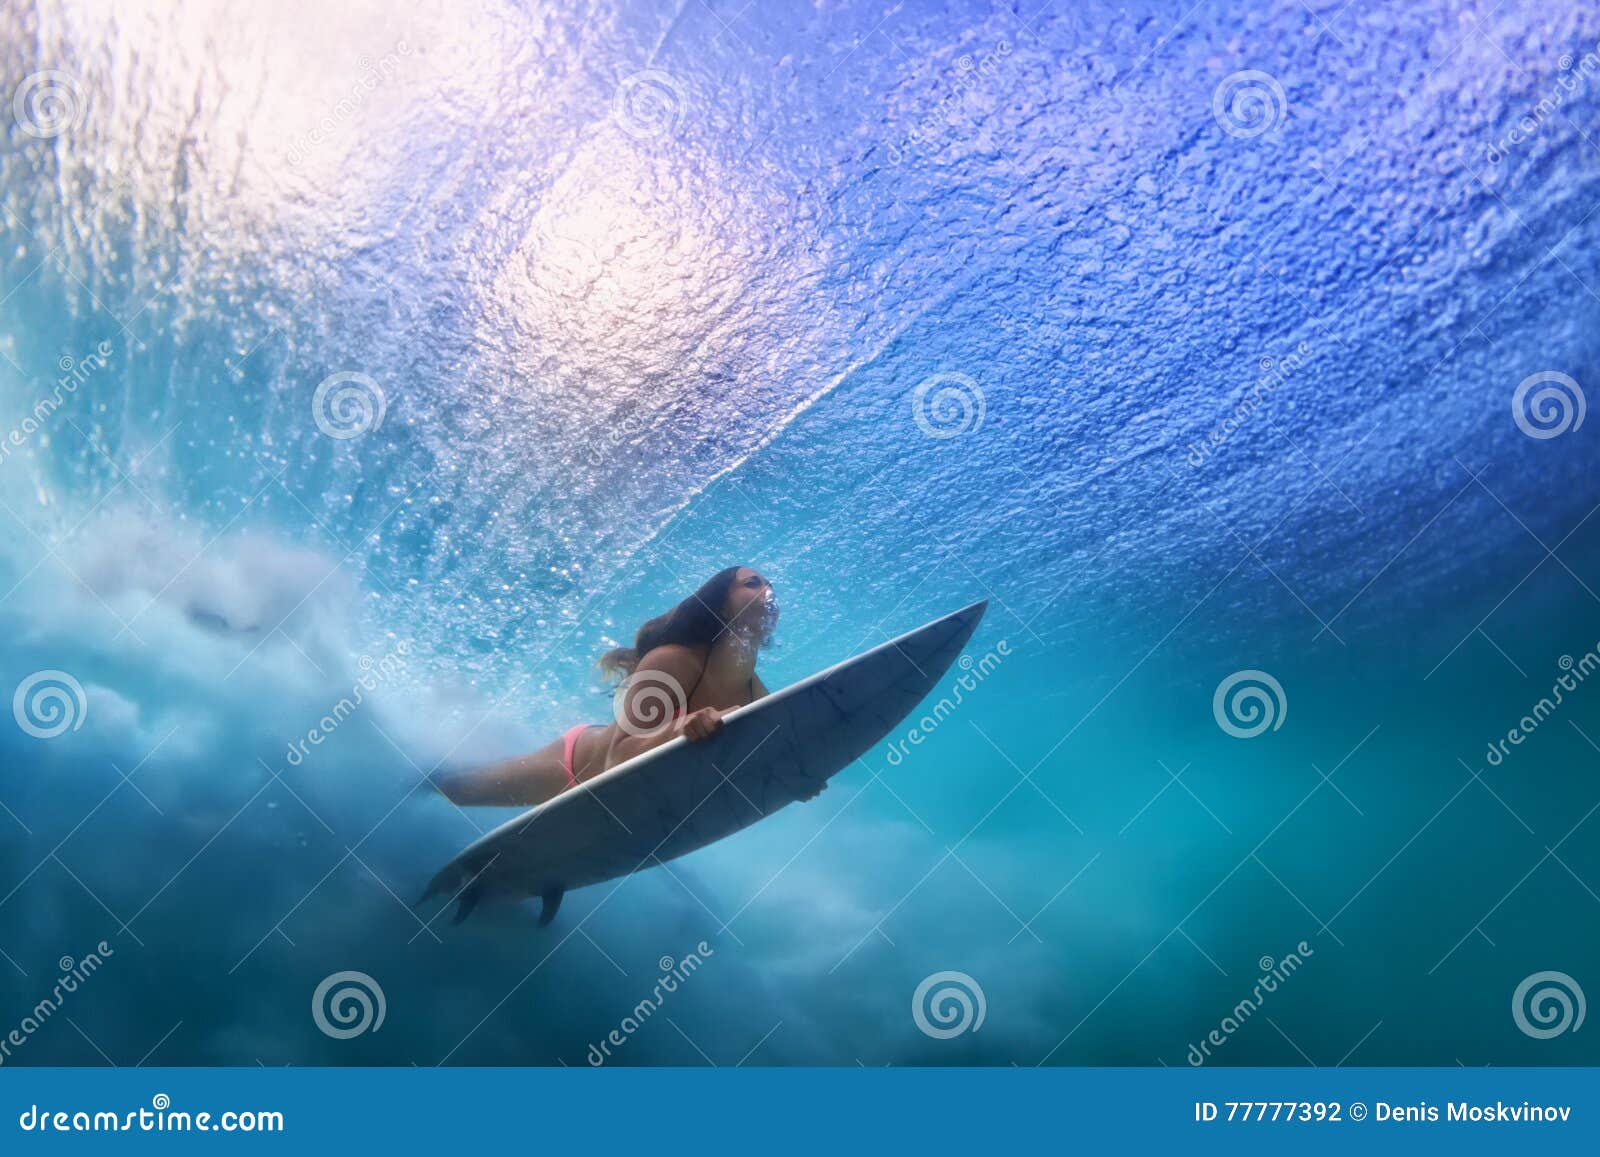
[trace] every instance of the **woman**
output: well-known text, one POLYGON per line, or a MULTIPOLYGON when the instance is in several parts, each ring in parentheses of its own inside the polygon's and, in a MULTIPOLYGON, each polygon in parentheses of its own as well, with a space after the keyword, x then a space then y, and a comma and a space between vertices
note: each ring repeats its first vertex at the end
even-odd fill
POLYGON ((720 729, 724 712, 749 703, 769 693, 755 672, 757 654, 775 628, 779 612, 769 582, 750 567, 730 567, 716 574, 687 599, 639 628, 632 647, 610 650, 600 659, 601 670, 625 676, 614 699, 614 721, 608 724, 578 725, 536 752, 482 768, 441 776, 439 789, 456 804, 529 806, 541 803, 587 779, 680 735, 700 742, 720 729))

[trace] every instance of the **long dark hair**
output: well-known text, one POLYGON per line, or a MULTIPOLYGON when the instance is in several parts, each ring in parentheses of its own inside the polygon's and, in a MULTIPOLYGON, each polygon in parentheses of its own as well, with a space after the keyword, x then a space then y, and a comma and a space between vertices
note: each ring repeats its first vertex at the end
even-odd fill
POLYGON ((602 655, 599 661, 600 669, 607 674, 629 675, 649 651, 665 644, 710 645, 727 627, 721 616, 730 590, 741 567, 732 566, 716 573, 697 590, 665 613, 647 621, 637 630, 632 647, 615 648, 602 655))

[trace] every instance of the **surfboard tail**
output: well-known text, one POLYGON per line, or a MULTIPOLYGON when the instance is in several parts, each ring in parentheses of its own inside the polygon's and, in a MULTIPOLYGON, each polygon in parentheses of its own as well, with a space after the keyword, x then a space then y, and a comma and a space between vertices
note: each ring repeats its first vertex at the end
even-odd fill
MULTIPOLYGON (((490 881, 486 873, 488 863, 476 868, 460 862, 452 862, 434 876, 427 888, 412 907, 420 907, 436 897, 443 896, 455 902, 456 908, 451 920, 451 925, 458 925, 465 921, 491 893, 490 881)), ((538 894, 542 904, 537 926, 546 927, 553 921, 561 905, 565 892, 563 886, 553 885, 542 889, 538 894)))

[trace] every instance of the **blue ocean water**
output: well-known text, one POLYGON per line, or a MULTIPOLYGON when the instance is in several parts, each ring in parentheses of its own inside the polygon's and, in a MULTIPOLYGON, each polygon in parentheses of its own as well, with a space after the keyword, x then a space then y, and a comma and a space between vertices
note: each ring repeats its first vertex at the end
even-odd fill
POLYGON ((1600 690, 1600 494, 1587 401, 1600 377, 1600 13, 1565 4, 790 4, 192 5, 11 0, 0 13, 6 122, 0 153, 0 683, 14 707, 0 734, 0 1017, 5 1064, 574 1064, 713 1064, 1568 1064, 1600 1061, 1583 994, 1600 994, 1600 690), (899 733, 821 795, 693 857, 570 896, 551 929, 516 909, 454 927, 408 906, 436 867, 511 812, 453 809, 423 784, 429 770, 519 753, 611 708, 596 655, 728 563, 755 564, 776 583, 784 620, 761 672, 774 688, 980 597, 991 609, 915 746, 899 733))

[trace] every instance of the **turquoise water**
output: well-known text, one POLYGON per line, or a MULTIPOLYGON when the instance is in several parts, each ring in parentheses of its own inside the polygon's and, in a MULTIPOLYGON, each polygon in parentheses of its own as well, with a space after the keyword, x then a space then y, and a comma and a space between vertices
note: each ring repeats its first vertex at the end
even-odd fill
POLYGON ((1600 364, 1597 16, 1518 0, 1487 13, 1441 4, 799 6, 498 5, 472 15, 377 3, 168 12, 162 4, 17 3, 0 15, 10 119, 0 149, 0 681, 17 699, 0 741, 0 1034, 19 1025, 6 1064, 588 1064, 603 1041, 614 1064, 1565 1064, 1600 1061, 1595 1027, 1514 992, 1542 972, 1600 994, 1600 681, 1600 538, 1593 420, 1580 420, 1600 364), (900 733, 810 802, 678 863, 571 895, 549 930, 518 909, 451 928, 407 907, 439 864, 510 812, 454 810, 422 785, 432 768, 519 753, 611 708, 594 657, 731 562, 771 576, 784 616, 762 677, 776 687, 979 597, 991 600, 961 702, 911 747, 900 733), (372 1014, 313 995, 353 971, 372 1014), (1216 691, 1247 671, 1272 722, 1216 691))

